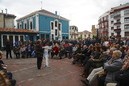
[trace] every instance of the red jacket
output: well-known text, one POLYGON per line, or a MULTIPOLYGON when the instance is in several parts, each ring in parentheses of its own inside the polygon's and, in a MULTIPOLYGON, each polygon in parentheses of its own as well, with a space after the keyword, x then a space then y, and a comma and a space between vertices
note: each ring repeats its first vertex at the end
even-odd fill
POLYGON ((55 45, 52 49, 53 52, 57 54, 59 53, 59 48, 56 46, 55 45))

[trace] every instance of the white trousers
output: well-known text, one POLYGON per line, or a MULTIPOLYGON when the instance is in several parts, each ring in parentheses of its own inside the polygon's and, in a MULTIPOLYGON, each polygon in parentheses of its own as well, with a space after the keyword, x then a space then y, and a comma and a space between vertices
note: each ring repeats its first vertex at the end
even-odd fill
POLYGON ((47 66, 49 66, 48 59, 48 55, 44 55, 45 61, 45 66, 49 67, 47 66))
POLYGON ((87 79, 89 82, 90 85, 94 80, 98 79, 97 78, 97 74, 99 74, 102 70, 103 72, 103 67, 98 67, 100 68, 96 68, 92 70, 92 71, 87 78, 87 79))
POLYGON ((106 86, 116 86, 118 84, 116 83, 107 83, 106 86))

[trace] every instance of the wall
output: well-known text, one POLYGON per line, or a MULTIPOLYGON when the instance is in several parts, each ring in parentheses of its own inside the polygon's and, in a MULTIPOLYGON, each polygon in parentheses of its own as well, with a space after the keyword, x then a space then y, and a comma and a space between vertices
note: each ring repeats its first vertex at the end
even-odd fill
POLYGON ((14 19, 12 18, 5 18, 5 27, 8 28, 14 28, 14 19))
POLYGON ((4 27, 3 24, 4 24, 3 21, 3 15, 0 15, 0 27, 4 28, 2 27, 4 27))

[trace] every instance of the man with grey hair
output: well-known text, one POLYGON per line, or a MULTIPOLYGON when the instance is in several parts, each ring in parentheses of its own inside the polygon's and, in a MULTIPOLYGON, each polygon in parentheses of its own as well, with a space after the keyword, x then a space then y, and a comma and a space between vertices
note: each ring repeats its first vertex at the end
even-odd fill
MULTIPOLYGON (((104 71, 104 70, 103 66, 102 66, 98 68, 94 68, 87 78, 85 79, 87 80, 81 80, 82 82, 88 85, 92 86, 92 83, 93 85, 96 79, 97 81, 97 76, 104 71)), ((102 58, 106 60, 103 62, 109 61, 107 60, 111 59, 112 52, 115 50, 116 50, 116 48, 112 48, 102 53, 105 55, 103 55, 104 57, 102 58)))
POLYGON ((114 52, 113 50, 112 58, 108 61, 105 63, 104 64, 104 68, 107 72, 106 78, 105 81, 106 83, 115 82, 115 73, 121 69, 123 62, 121 58, 120 58, 122 54, 123 53, 119 50, 115 50, 114 52))

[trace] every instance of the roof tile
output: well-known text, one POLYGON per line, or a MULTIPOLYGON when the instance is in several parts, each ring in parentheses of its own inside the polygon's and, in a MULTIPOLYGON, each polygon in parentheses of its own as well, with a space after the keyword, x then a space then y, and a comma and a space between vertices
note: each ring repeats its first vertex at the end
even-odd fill
POLYGON ((38 31, 35 31, 26 29, 22 29, 10 28, 0 28, 0 32, 9 32, 22 33, 38 33, 38 31))

